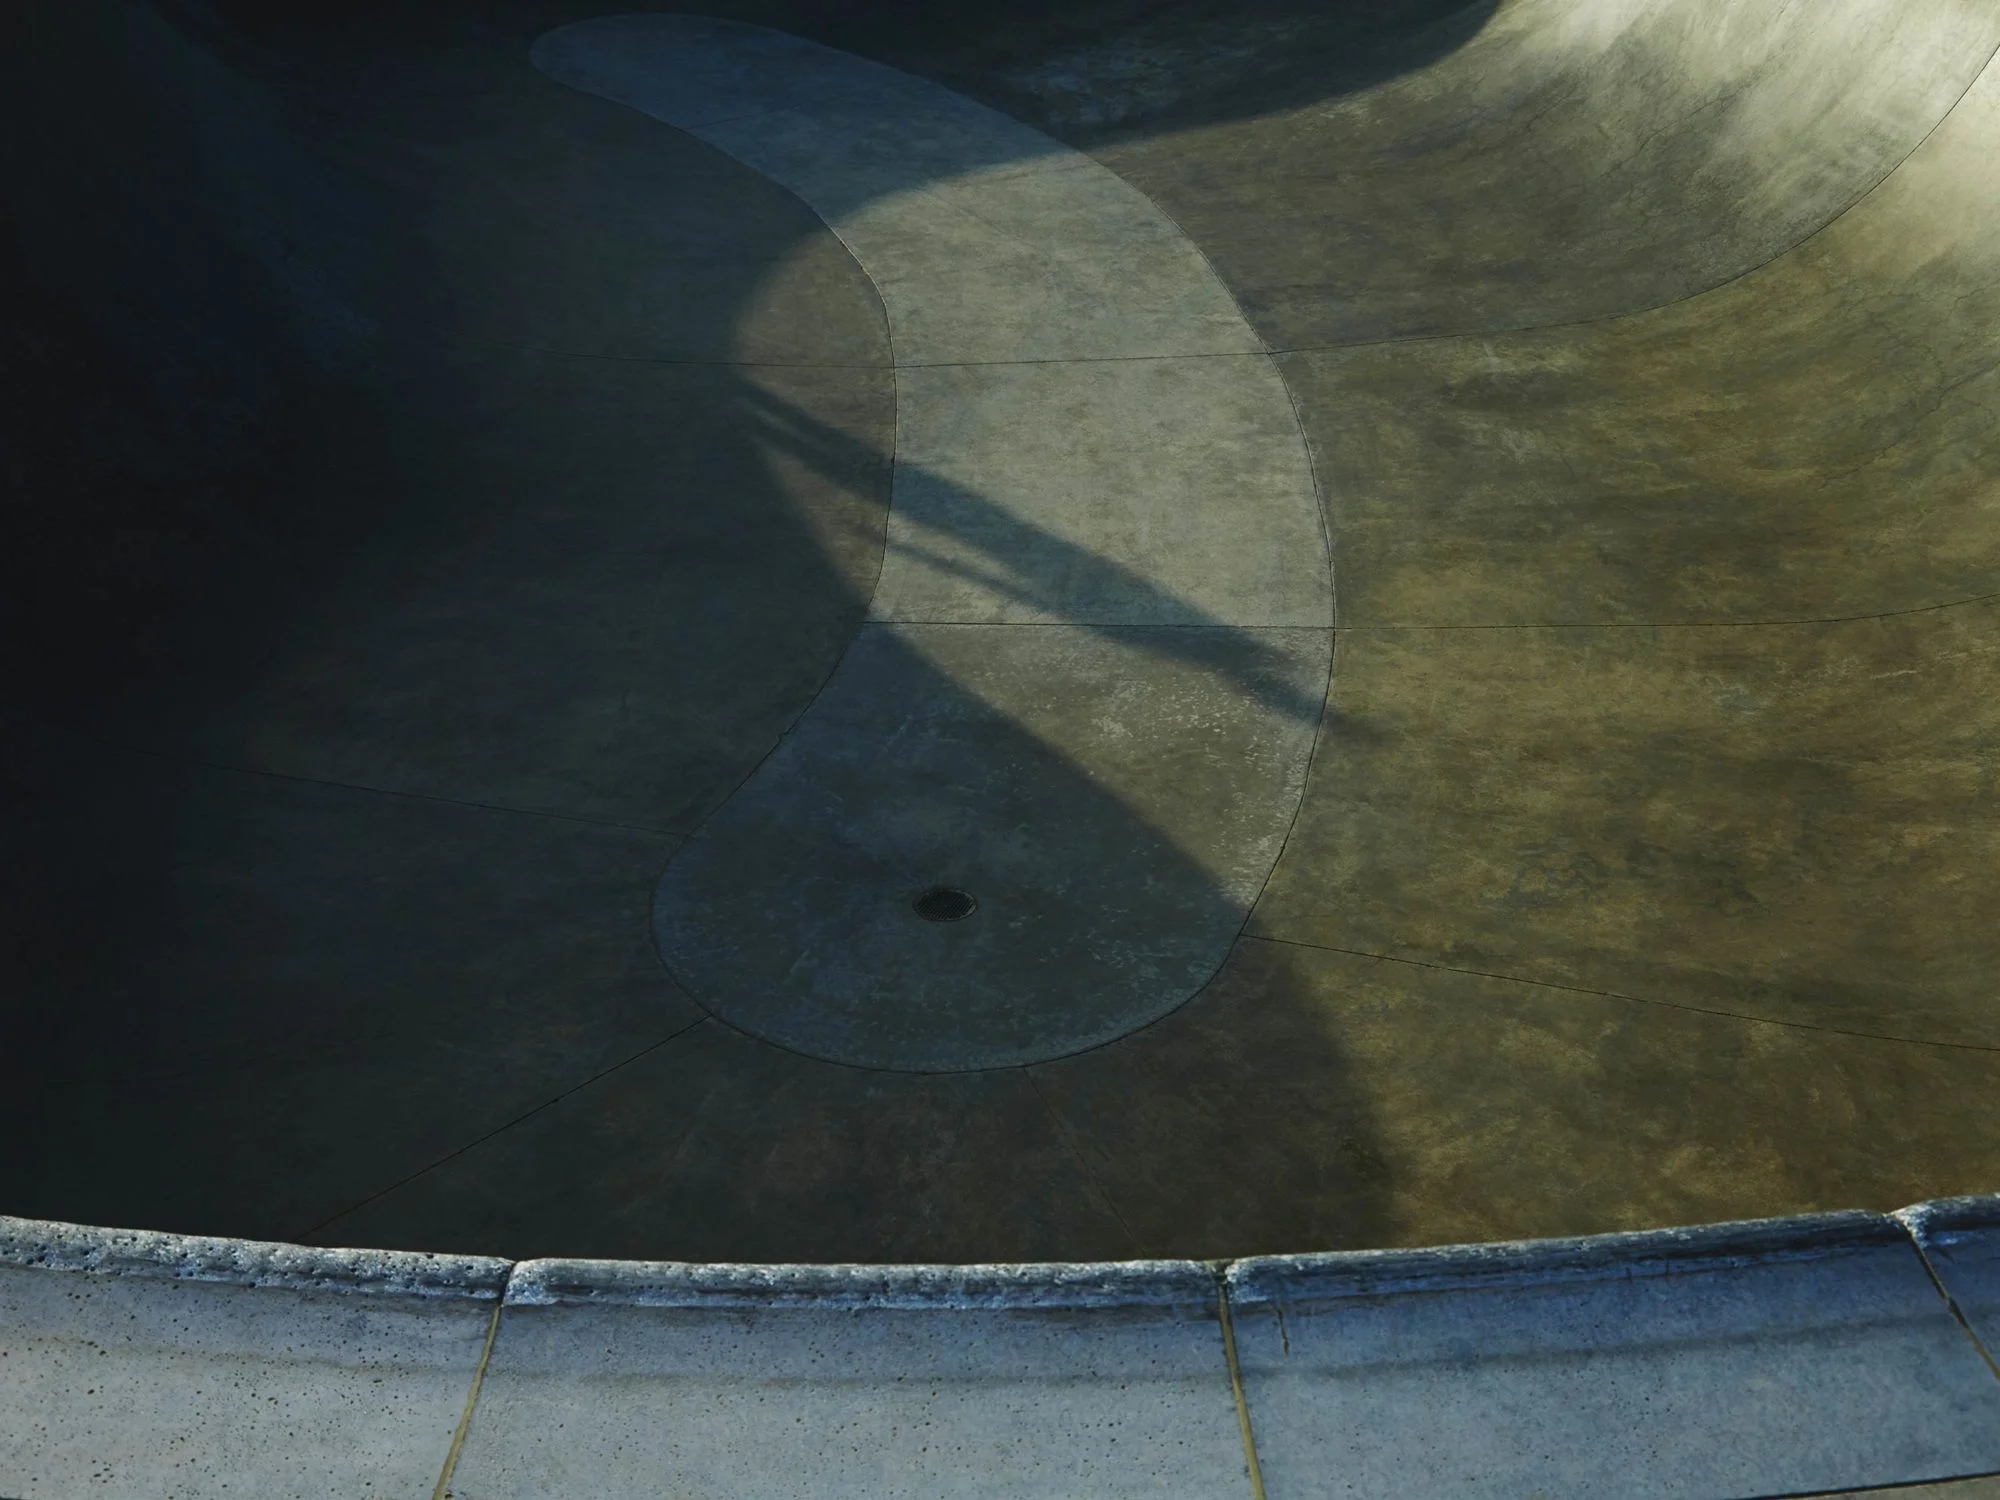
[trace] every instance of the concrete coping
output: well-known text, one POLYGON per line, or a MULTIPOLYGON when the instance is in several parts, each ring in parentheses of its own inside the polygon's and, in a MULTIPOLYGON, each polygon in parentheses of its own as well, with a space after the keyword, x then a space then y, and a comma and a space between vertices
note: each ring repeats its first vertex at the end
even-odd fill
POLYGON ((1161 1308, 1213 1314, 1216 1292, 1215 1271, 1191 1261, 961 1265, 748 1265, 545 1259, 518 1264, 505 1296, 508 1306, 585 1305, 734 1309, 790 1306, 850 1310, 1060 1310, 1161 1308))
POLYGON ((578 1489, 620 1500, 663 1493, 746 1493, 812 1500, 985 1495, 999 1473, 1022 1500, 1090 1493, 1331 1495, 1325 1475, 1346 1475, 1370 1493, 1592 1496, 1620 1488, 1712 1497, 1821 1494, 2000 1473, 2000 1371, 1989 1345, 2000 1255, 2000 1196, 1927 1202, 1891 1215, 1855 1212, 1542 1241, 1193 1261, 954 1265, 756 1265, 494 1257, 288 1245, 0 1218, 0 1496, 92 1494, 102 1473, 195 1496, 250 1489, 278 1500, 345 1494, 457 1494, 512 1500, 578 1489))
POLYGON ((513 1264, 498 1258, 373 1249, 332 1249, 238 1239, 109 1228, 0 1216, 0 1268, 44 1269, 114 1278, 216 1283, 238 1287, 498 1301, 506 1287, 513 1264))
POLYGON ((1931 1201, 1900 1210, 1893 1215, 1924 1248, 1947 1247, 1974 1234, 2000 1231, 2000 1195, 1961 1197, 1931 1201))
POLYGON ((851 1310, 1039 1310, 1154 1308, 1212 1312, 1218 1279, 1244 1304, 1513 1287, 1733 1270, 1908 1243, 1929 1246, 2000 1228, 2000 1195, 1936 1200, 1887 1214, 1853 1211, 1580 1237, 1404 1249, 1305 1253, 1212 1261, 1158 1260, 1000 1264, 743 1264, 551 1258, 526 1260, 394 1250, 333 1248, 78 1225, 0 1215, 0 1266, 116 1277, 218 1283, 242 1287, 466 1299, 520 1306, 696 1308, 805 1307, 851 1310))
MULTIPOLYGON (((1856 1210, 1794 1217, 1534 1241, 1498 1242, 1419 1249, 1322 1253, 1245 1258, 1228 1265, 1227 1282, 1232 1302, 1246 1304, 1312 1301, 1427 1292, 1445 1293, 1740 1270, 1753 1266, 1823 1258, 1859 1249, 1906 1245, 1912 1233, 1899 1218, 1856 1210)), ((1954 1200, 1963 1203, 1988 1203, 2000 1215, 2000 1200, 1954 1200)), ((1935 1205, 1901 1211, 1913 1215, 1935 1205)))

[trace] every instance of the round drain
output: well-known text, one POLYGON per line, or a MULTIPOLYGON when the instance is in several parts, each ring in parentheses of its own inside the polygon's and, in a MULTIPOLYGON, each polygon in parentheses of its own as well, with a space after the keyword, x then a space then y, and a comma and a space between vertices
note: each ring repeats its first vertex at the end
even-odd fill
POLYGON ((924 920, 932 922, 956 922, 969 916, 977 909, 977 902, 968 892, 948 887, 932 887, 917 897, 912 904, 914 912, 924 920))

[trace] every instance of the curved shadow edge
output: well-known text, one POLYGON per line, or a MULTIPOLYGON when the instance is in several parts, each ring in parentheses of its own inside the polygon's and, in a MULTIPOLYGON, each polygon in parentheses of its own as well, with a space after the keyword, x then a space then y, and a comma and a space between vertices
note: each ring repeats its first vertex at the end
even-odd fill
POLYGON ((692 996, 729 1024, 796 1052, 859 1066, 928 1073, 1014 1066, 1070 1055, 1127 1034, 1179 1007, 1217 971, 1269 875, 1300 801, 1331 664, 1332 595, 1326 536, 1304 436, 1283 378, 1198 249, 1148 198, 1085 155, 936 84, 777 31, 700 17, 633 16, 578 23, 542 36, 531 58, 549 77, 680 127, 794 192, 839 236, 882 295, 898 369, 897 441, 885 560, 866 627, 796 729, 675 855, 656 894, 653 934, 663 961, 692 996), (971 894, 977 914, 952 924, 924 922, 911 902, 939 885, 971 894))

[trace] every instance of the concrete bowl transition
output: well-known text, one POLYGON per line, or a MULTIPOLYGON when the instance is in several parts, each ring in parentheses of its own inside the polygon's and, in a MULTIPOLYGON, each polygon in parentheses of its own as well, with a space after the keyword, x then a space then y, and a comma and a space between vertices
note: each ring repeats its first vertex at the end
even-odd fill
POLYGON ((6 62, 15 342, 0 466, 25 508, 7 566, 6 859, 0 1216, 0 1500, 745 1500, 1923 1497, 2000 1500, 2000 625, 2000 5, 1988 0, 1272 0, 728 1, 604 17, 579 0, 78 0, 36 16, 6 62))

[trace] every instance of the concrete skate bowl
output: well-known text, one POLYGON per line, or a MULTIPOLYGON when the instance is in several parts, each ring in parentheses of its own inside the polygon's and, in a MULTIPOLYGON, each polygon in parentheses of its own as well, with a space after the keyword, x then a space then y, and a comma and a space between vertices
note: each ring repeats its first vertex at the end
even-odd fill
MULTIPOLYGON (((0 1208, 33 1220, 466 1256, 472 1372, 485 1371, 497 1295, 549 1257, 898 1265, 1168 1261, 1159 1281, 1059 1295, 1049 1317, 1168 1305, 1212 1342, 1230 1325, 1199 1261, 1572 1236, 1932 1201, 1996 1185, 1995 550, 1993 148, 2000 131, 2000 12, 1972 3, 1254 6, 748 7, 626 16, 500 0, 401 10, 101 3, 35 18, 11 56, 9 461, 8 974, 0 1208)), ((1910 1430, 1982 1430, 1977 1304, 1889 1220, 1842 1218, 1722 1240, 1711 1261, 1890 1255, 1940 1337, 1910 1430)), ((1686 1493, 1779 1494, 2000 1470, 2000 1453, 1861 1422, 1863 1395, 1818 1416, 1893 1459, 1713 1473, 1686 1493)), ((285 1263, 266 1288, 311 1303, 339 1255, 147 1240, 135 1266, 285 1263)), ((799 1305, 1000 1306, 978 1287, 857 1293, 829 1271, 799 1305)), ((95 1230, 19 1229, 21 1264, 98 1267, 95 1230)), ((687 1270, 603 1306, 710 1305, 687 1270)), ((1249 1433, 1258 1374, 1231 1354, 1222 1415, 1249 1433)), ((718 1271, 725 1323, 765 1296, 718 1271)), ((1499 1464, 1493 1493, 1549 1476, 1499 1464)), ((1743 1450, 1787 1444, 1748 1416, 1743 1450)))

